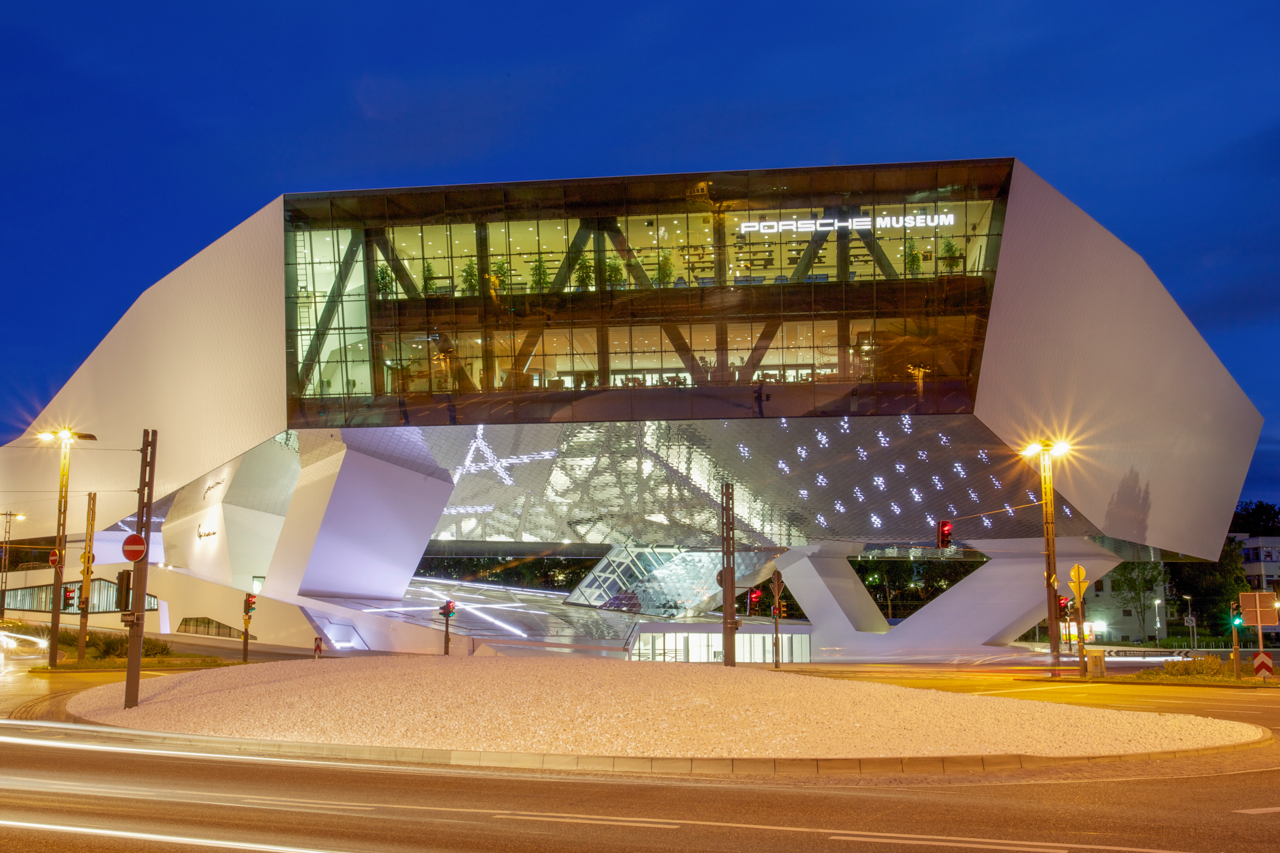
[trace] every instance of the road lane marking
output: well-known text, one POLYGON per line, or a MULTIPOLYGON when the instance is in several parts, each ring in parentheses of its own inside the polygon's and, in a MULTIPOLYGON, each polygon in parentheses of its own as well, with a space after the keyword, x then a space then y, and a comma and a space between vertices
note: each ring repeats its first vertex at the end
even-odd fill
POLYGON ((227 840, 207 839, 125 831, 100 828, 51 825, 0 819, 0 826, 18 829, 24 829, 147 841, 153 841, 203 847, 216 847, 230 849, 260 851, 267 853, 334 853, 313 848, 303 848, 227 840))
POLYGON ((972 692, 967 695, 988 695, 1002 693, 1069 689, 1079 689, 1079 685, 1073 684, 1060 685, 1025 688, 1009 688, 997 690, 972 692))
MULTIPOLYGON (((867 841, 875 843, 907 844, 927 846, 934 846, 968 848, 1009 851, 1016 853, 1069 853, 1068 848, 1059 846, 1051 847, 1036 846, 1032 847, 1025 847, 969 843, 942 841, 919 841, 904 839, 871 838, 862 836, 831 836, 828 840, 847 841, 867 841)), ((1037 844, 1037 842, 1009 842, 1010 844, 1017 843, 1026 843, 1037 844)))
POLYGON ((625 821, 603 819, 597 820, 578 818, 566 818, 544 817, 529 815, 503 814, 493 814, 492 817, 496 819, 507 819, 594 825, 676 829, 680 828, 680 824, 674 823, 625 821))
POLYGON ((1261 714, 1261 711, 1256 711, 1237 709, 1212 708, 1199 709, 1201 710, 1208 711, 1217 711, 1230 713, 1253 714, 1261 714))
POLYGON ((1239 810, 1235 810, 1235 813, 1254 815, 1252 814, 1264 814, 1280 812, 1280 807, 1271 807, 1269 808, 1263 808, 1239 810))

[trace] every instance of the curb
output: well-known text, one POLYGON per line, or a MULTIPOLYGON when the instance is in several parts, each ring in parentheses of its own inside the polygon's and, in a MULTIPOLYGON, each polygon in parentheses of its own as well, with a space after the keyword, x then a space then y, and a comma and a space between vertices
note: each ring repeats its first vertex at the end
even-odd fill
POLYGON ((245 739, 153 732, 100 725, 67 712, 64 702, 60 711, 67 722, 102 732, 139 735, 170 745, 215 747, 224 753, 289 758, 345 759, 464 767, 631 773, 807 776, 840 775, 930 775, 964 773, 988 773, 1074 764, 1147 761, 1207 755, 1237 751, 1271 744, 1275 738, 1270 730, 1256 727, 1265 734, 1252 742, 1188 750, 1084 756, 1041 756, 1016 754, 953 756, 804 759, 730 758, 669 758, 568 755, 298 743, 260 739, 245 739))
POLYGON ((1015 678, 1016 681, 1042 684, 1046 682, 1107 685, 1116 686, 1136 686, 1213 688, 1226 689, 1253 690, 1265 690, 1280 689, 1280 684, 1273 686, 1258 684, 1179 682, 1124 680, 1118 680, 1114 678, 1080 678, 1076 676, 1067 677, 1059 676, 1051 679, 1039 678, 1015 678))

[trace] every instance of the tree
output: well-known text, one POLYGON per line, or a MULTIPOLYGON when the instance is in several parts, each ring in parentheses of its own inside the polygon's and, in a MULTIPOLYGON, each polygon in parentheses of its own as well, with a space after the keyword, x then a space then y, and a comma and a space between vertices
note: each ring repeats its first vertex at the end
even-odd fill
POLYGON ((1239 593, 1250 589, 1243 569, 1242 542, 1229 538, 1225 542, 1217 562, 1166 563, 1173 592, 1177 596, 1191 595, 1190 611, 1197 616, 1200 627, 1214 629, 1221 636, 1229 632, 1230 602, 1237 600, 1239 593))
POLYGON ((1245 534, 1252 536, 1271 536, 1280 535, 1280 506, 1262 501, 1239 501, 1230 528, 1230 532, 1245 534))
POLYGON ((1144 640, 1147 636, 1146 621, 1148 610, 1157 597, 1163 597, 1163 592, 1158 596, 1152 593, 1157 586, 1163 587, 1166 579, 1163 564, 1156 562, 1124 562, 1110 572, 1112 590, 1122 607, 1132 610, 1139 621, 1139 634, 1144 640))

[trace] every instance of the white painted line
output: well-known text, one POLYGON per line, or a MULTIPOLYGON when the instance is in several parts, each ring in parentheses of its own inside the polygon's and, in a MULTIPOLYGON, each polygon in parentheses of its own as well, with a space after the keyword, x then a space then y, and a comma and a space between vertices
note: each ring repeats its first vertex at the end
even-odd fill
POLYGON ((1060 847, 1022 847, 1012 846, 942 841, 918 841, 906 839, 894 839, 858 836, 831 836, 828 840, 851 841, 860 841, 878 843, 905 844, 928 846, 952 847, 1012 851, 1016 853, 1068 853, 1068 849, 1060 847))
POLYGON ((1234 813, 1247 814, 1261 814, 1276 813, 1280 812, 1280 807, 1272 807, 1268 808, 1264 808, 1240 810, 1235 810, 1234 813))
POLYGON ((496 819, 510 819, 581 824, 611 826, 624 826, 648 828, 658 828, 675 829, 681 826, 675 823, 656 823, 613 820, 596 820, 576 818, 565 818, 543 817, 528 815, 495 814, 491 816, 496 819))
POLYGON ((1076 684, 1026 688, 1010 688, 998 690, 984 691, 978 691, 967 695, 988 695, 1001 693, 1038 691, 1066 689, 1079 689, 1080 686, 1076 684))
POLYGON ((1216 708, 1206 708, 1200 710, 1207 711, 1217 711, 1229 713, 1254 714, 1260 714, 1264 712, 1260 711, 1244 710, 1238 709, 1216 708))
POLYGON ((113 830, 97 828, 42 824, 5 820, 0 820, 0 826, 25 829, 146 841, 154 841, 203 847, 214 847, 240 850, 263 851, 267 853, 331 853, 331 851, 321 851, 314 848, 302 848, 218 839, 207 839, 113 830))

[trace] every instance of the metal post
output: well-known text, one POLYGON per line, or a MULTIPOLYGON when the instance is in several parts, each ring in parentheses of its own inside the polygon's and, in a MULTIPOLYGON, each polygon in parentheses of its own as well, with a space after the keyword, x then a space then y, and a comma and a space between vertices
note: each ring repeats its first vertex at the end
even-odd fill
POLYGON ((139 500, 135 532, 146 540, 147 546, 140 560, 134 562, 132 590, 132 618, 129 627, 129 638, 125 696, 125 709, 138 706, 138 699, 145 614, 152 502, 155 477, 156 451, 158 430, 144 430, 141 452, 140 483, 138 490, 139 500))
POLYGON ((734 505, 734 487, 732 483, 727 482, 722 484, 722 521, 721 525, 722 555, 721 581, 722 593, 723 662, 726 667, 736 666, 736 634, 737 622, 735 604, 736 593, 734 505))
POLYGON ((784 587, 781 572, 775 569, 772 575, 771 584, 774 601, 774 628, 773 653, 775 669, 780 669, 780 633, 779 624, 781 605, 781 595, 784 587))
POLYGON ((82 582, 79 601, 80 619, 77 647, 77 660, 82 663, 85 658, 91 591, 92 569, 94 558, 94 531, 96 520, 96 493, 90 491, 88 495, 85 543, 81 558, 82 564, 82 582))
POLYGON ((10 566, 10 545, 11 523, 15 515, 11 510, 3 513, 5 520, 5 527, 2 563, 0 567, 0 621, 5 620, 5 607, 7 596, 7 585, 10 566))
POLYGON ((1084 597, 1081 593, 1077 598, 1076 611, 1077 611, 1078 649, 1079 677, 1083 678, 1087 677, 1087 668, 1085 648, 1084 621, 1084 597))
POLYGON ((444 655, 448 657, 450 648, 450 617, 445 616, 445 622, 446 628, 444 642, 444 655))
POLYGON ((251 615, 249 611, 250 605, 250 594, 246 593, 246 595, 243 606, 244 613, 243 620, 244 629, 242 633, 242 663, 248 663, 249 643, 249 629, 251 621, 251 615))
POLYGON ((1056 658, 1060 653, 1060 632, 1057 588, 1054 498, 1051 451, 1046 444, 1040 451, 1042 490, 1042 502, 1046 551, 1046 568, 1045 575, 1050 652, 1056 658))
POLYGON ((52 587, 52 599, 48 665, 52 669, 57 667, 60 626, 60 615, 63 597, 63 567, 65 563, 66 539, 66 517, 68 500, 69 454, 72 439, 67 435, 63 435, 61 445, 60 471, 55 550, 59 556, 55 566, 52 587))
POLYGON ((1230 608, 1232 620, 1233 651, 1232 655, 1234 666, 1234 678, 1241 681, 1241 671, 1240 650, 1237 626, 1235 620, 1236 615, 1240 612, 1239 604, 1233 601, 1230 608))

